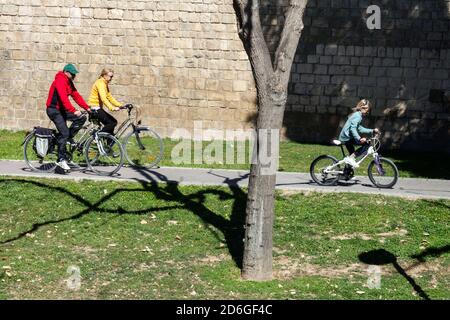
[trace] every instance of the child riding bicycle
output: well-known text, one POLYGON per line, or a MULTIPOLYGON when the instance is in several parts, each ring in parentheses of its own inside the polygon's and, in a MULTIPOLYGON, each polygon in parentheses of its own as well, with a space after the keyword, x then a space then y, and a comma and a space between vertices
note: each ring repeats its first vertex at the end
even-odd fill
POLYGON ((366 138, 360 136, 360 134, 368 134, 379 133, 379 128, 371 129, 366 128, 361 125, 363 117, 369 113, 371 105, 367 99, 362 99, 353 110, 353 114, 350 114, 342 130, 341 131, 338 139, 344 143, 350 155, 344 158, 345 163, 350 165, 354 168, 358 168, 359 166, 355 159, 365 153, 369 147, 369 145, 366 138), (355 145, 362 146, 357 150, 355 152, 355 145))

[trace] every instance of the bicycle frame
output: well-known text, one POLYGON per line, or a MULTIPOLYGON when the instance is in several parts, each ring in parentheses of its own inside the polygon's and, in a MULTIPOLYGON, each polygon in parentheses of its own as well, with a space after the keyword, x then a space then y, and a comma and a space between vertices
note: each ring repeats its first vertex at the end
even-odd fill
MULTIPOLYGON (((378 152, 376 152, 373 146, 375 139, 370 139, 373 141, 364 155, 360 160, 356 162, 359 166, 368 156, 372 155, 375 161, 376 167, 378 171, 381 175, 384 175, 384 170, 381 165, 379 159, 380 157, 378 152)), ((344 159, 343 159, 332 165, 325 168, 323 172, 327 174, 344 174, 344 170, 334 170, 338 167, 346 164, 344 159)), ((341 150, 343 154, 344 158, 345 157, 345 153, 344 152, 342 144, 341 146, 341 150)))
POLYGON ((84 150, 86 141, 87 141, 89 137, 93 135, 95 140, 97 144, 101 155, 105 155, 106 153, 105 149, 104 149, 102 141, 98 139, 98 136, 99 128, 94 128, 94 124, 92 122, 85 126, 83 127, 84 131, 81 135, 75 142, 76 142, 76 146, 72 146, 70 149, 70 154, 73 154, 76 150, 77 149, 81 147, 82 150, 84 150))
POLYGON ((124 134, 129 127, 132 126, 134 132, 136 128, 129 116, 125 121, 121 123, 121 124, 114 135, 117 139, 120 139, 124 134))

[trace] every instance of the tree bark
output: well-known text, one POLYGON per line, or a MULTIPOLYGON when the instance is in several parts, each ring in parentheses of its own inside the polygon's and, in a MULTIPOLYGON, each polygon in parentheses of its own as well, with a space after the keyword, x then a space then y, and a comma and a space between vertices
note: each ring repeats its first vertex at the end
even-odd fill
POLYGON ((239 24, 239 33, 250 60, 256 84, 258 100, 258 115, 256 124, 257 138, 256 144, 258 154, 257 161, 251 165, 246 213, 245 236, 242 277, 249 280, 268 280, 272 278, 272 263, 274 208, 276 171, 267 170, 267 164, 261 162, 261 151, 265 152, 265 147, 272 152, 269 158, 276 163, 277 170, 279 147, 279 133, 282 125, 285 106, 287 99, 288 85, 291 68, 303 25, 302 18, 308 0, 292 0, 286 14, 286 20, 278 47, 276 51, 273 64, 263 34, 260 21, 258 0, 234 0, 234 3, 239 24), (276 141, 271 140, 275 134, 276 141))

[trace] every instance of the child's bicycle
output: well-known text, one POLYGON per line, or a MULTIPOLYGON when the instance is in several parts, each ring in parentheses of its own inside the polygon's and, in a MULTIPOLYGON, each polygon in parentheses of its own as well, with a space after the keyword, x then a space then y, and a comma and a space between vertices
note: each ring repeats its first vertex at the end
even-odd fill
MULTIPOLYGON (((369 156, 373 156, 373 160, 368 164, 368 176, 373 185, 379 188, 392 188, 397 182, 399 173, 395 164, 390 160, 382 157, 378 153, 381 144, 379 139, 380 135, 376 133, 368 142, 370 146, 357 163, 359 165, 369 156)), ((353 178, 354 174, 354 168, 350 165, 345 163, 344 159, 339 161, 339 160, 330 155, 321 155, 312 162, 310 168, 310 174, 313 180, 320 185, 328 186, 337 184, 338 180, 345 180, 347 181, 353 178)), ((344 158, 346 157, 343 147, 342 142, 338 140, 333 140, 333 145, 340 146, 344 158)))
MULTIPOLYGON (((112 175, 119 171, 123 164, 124 160, 124 152, 121 143, 114 136, 99 131, 98 123, 89 116, 89 123, 82 128, 75 138, 73 143, 68 143, 66 146, 67 161, 72 170, 81 170, 86 167, 95 173, 101 175, 112 175)), ((57 167, 56 163, 58 158, 57 145, 57 141, 59 133, 53 129, 39 127, 35 127, 25 138, 23 144, 24 159, 27 165, 31 170, 39 172, 53 172, 57 167)))

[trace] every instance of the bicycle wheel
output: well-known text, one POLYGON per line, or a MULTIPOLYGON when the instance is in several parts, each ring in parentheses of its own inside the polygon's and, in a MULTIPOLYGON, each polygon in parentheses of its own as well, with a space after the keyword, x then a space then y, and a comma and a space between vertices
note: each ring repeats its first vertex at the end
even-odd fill
POLYGON ((149 127, 139 127, 134 131, 129 133, 124 140, 124 149, 126 158, 130 165, 141 167, 151 168, 157 165, 161 161, 163 154, 163 142, 159 135, 149 127))
POLYGON ((97 133, 98 139, 93 136, 88 139, 85 144, 85 156, 86 162, 90 170, 100 175, 112 175, 118 172, 123 164, 124 158, 124 154, 122 146, 118 139, 111 135, 106 133, 97 133))
POLYGON ((373 184, 379 188, 389 188, 393 187, 396 183, 398 179, 398 174, 399 176, 398 170, 395 164, 391 160, 379 157, 379 161, 377 166, 375 159, 371 161, 368 167, 368 175, 370 180, 373 184))
POLYGON ((339 179, 340 172, 341 170, 340 166, 335 166, 329 173, 325 172, 326 169, 334 165, 339 161, 335 157, 328 155, 321 155, 312 162, 310 168, 310 173, 311 177, 317 184, 321 185, 325 185, 327 186, 336 184, 339 179))
POLYGON ((46 156, 44 157, 39 156, 35 149, 36 137, 34 131, 25 138, 24 145, 23 149, 24 159, 27 165, 31 170, 39 172, 51 172, 55 169, 58 156, 56 143, 55 141, 53 146, 49 146, 49 150, 46 156))

